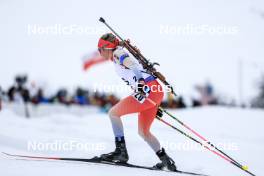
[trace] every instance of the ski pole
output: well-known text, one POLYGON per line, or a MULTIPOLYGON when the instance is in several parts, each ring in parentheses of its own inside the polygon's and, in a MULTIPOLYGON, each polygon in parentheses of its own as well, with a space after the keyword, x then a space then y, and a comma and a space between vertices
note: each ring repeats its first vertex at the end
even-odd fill
MULTIPOLYGON (((161 110, 171 117, 179 123, 190 131, 201 139, 207 144, 215 150, 213 150, 206 146, 203 146, 214 153, 232 164, 243 170, 251 175, 253 175, 253 176, 255 175, 248 171, 248 166, 244 166, 239 163, 231 157, 225 153, 221 150, 219 149, 209 141, 202 136, 187 125, 177 118, 175 117, 170 113, 166 110, 159 106, 152 100, 149 98, 147 98, 148 101, 156 106, 161 110), (214 151, 217 150, 218 152, 214 151), (221 153, 218 153, 219 152, 221 153)), ((166 124, 179 132, 184 135, 188 137, 196 142, 197 142, 202 145, 204 145, 203 144, 189 135, 188 135, 182 131, 173 126, 167 122, 159 118, 158 118, 160 121, 166 124)))
MULTIPOLYGON (((221 153, 227 157, 235 162, 242 167, 246 168, 246 166, 243 166, 240 164, 234 159, 225 153, 221 150, 219 149, 204 137, 190 127, 186 124, 174 116, 166 110, 163 108, 159 106, 158 108, 164 112, 179 123, 190 131, 201 139, 209 145, 214 148, 221 153)), ((149 100, 152 104, 156 104, 155 102, 150 99, 149 100)))
POLYGON ((191 128, 186 124, 174 116, 166 110, 161 107, 159 107, 160 109, 168 115, 179 123, 190 131, 201 139, 209 145, 214 148, 219 152, 227 157, 231 160, 238 164, 239 166, 245 170, 247 170, 247 166, 244 166, 242 165, 230 156, 228 155, 220 149, 218 148, 213 144, 197 132, 191 128))
POLYGON ((179 129, 172 125, 166 121, 160 118, 156 117, 158 120, 170 127, 187 137, 195 142, 199 144, 213 153, 217 155, 225 160, 230 163, 244 171, 253 176, 255 176, 255 175, 247 170, 248 169, 240 165, 224 155, 215 151, 214 149, 210 149, 209 147, 205 145, 201 142, 191 136, 179 129))

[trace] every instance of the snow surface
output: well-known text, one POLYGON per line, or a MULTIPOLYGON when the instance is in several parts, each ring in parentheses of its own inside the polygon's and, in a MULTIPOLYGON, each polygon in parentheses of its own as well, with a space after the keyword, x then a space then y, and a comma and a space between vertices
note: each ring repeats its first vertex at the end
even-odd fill
MULTIPOLYGON (((23 154, 45 156, 77 157, 88 158, 102 153, 109 152, 114 149, 113 136, 109 120, 107 114, 92 110, 85 115, 77 115, 55 111, 49 115, 41 116, 37 116, 31 119, 27 119, 12 112, 7 108, 0 112, 0 151, 17 154, 23 154), (64 142, 68 142, 73 140, 82 143, 95 144, 97 148, 91 147, 86 150, 80 149, 68 150, 37 150, 39 151, 28 150, 28 141, 47 142, 53 142, 57 140, 64 142)), ((195 129, 214 143, 223 142, 234 145, 236 150, 225 149, 226 153, 232 156, 242 163, 248 165, 250 170, 254 173, 259 176, 264 173, 263 165, 264 147, 264 135, 263 131, 264 115, 264 110, 251 110, 234 108, 212 107, 206 107, 202 108, 170 111, 195 129)), ((164 175, 180 175, 182 174, 160 172, 102 165, 81 163, 75 163, 51 161, 35 161, 13 160, 0 154, 0 176, 13 176, 20 175, 31 176, 62 175, 66 176, 75 175, 81 176, 94 175, 102 175, 113 176, 120 175, 124 176, 145 175, 157 176, 164 175)), ((175 161, 179 169, 195 172, 199 172, 215 176, 245 176, 247 174, 218 157, 208 151, 186 150, 175 148, 176 144, 195 144, 185 137, 173 130, 157 121, 155 121, 153 125, 152 131, 160 140, 164 145, 168 147, 167 151, 175 161)), ((125 130, 127 145, 130 156, 130 162, 136 164, 151 166, 158 162, 158 159, 150 148, 137 134, 137 117, 133 114, 123 118, 125 130)), ((166 117, 165 119, 173 122, 166 117)))

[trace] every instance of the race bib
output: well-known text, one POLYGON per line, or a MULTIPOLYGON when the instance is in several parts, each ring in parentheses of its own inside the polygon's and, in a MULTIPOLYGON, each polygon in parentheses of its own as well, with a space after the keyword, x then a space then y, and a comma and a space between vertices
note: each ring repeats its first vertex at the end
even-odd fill
POLYGON ((144 95, 140 94, 142 93, 136 92, 131 95, 131 96, 141 104, 143 104, 149 95, 149 93, 147 93, 144 95))

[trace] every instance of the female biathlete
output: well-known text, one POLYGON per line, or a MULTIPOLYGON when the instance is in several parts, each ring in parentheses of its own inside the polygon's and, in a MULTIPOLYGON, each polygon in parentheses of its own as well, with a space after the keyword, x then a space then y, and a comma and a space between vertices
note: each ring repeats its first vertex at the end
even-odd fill
POLYGON ((163 99, 164 93, 159 83, 154 76, 150 75, 136 59, 129 56, 127 52, 120 46, 120 43, 116 36, 110 33, 107 33, 100 38, 98 44, 98 49, 102 57, 113 62, 117 74, 129 85, 135 90, 134 94, 127 97, 118 102, 118 103, 109 110, 109 114, 115 139, 115 143, 116 147, 114 151, 110 153, 101 155, 101 158, 106 161, 126 163, 129 159, 128 153, 126 147, 124 135, 123 125, 120 117, 132 113, 138 113, 138 133, 148 144, 152 148, 162 162, 155 165, 156 168, 160 169, 177 170, 174 162, 167 154, 163 148, 161 148, 160 143, 154 135, 150 132, 150 128, 156 116, 159 112, 157 107, 163 99), (153 101, 148 101, 149 98, 153 101))

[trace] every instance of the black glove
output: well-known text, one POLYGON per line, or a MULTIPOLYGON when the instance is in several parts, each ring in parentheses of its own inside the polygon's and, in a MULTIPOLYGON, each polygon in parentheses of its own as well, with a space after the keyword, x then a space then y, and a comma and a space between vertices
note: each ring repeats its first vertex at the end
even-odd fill
POLYGON ((162 118, 163 114, 163 112, 159 107, 158 110, 156 114, 157 119, 158 118, 162 118))
POLYGON ((150 92, 150 88, 147 86, 146 85, 145 80, 142 78, 141 77, 138 81, 137 87, 136 91, 143 95, 149 94, 150 92))
POLYGON ((142 93, 143 92, 143 88, 145 84, 145 82, 143 78, 142 78, 138 80, 137 86, 137 90, 135 91, 140 92, 142 93))

